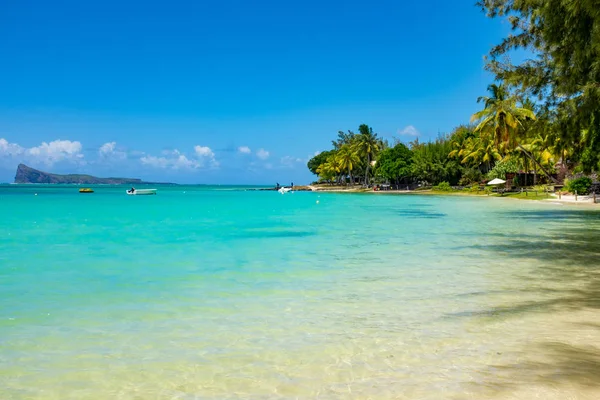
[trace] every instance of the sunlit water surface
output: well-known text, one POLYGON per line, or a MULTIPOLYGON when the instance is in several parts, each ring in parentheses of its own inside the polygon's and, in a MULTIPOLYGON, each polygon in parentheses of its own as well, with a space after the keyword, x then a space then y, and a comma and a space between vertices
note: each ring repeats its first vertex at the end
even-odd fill
POLYGON ((123 187, 97 187, 95 194, 81 195, 72 187, 3 186, 0 195, 0 399, 305 399, 598 399, 600 393, 600 214, 592 209, 489 198, 298 193, 282 194, 223 187, 163 187, 157 196, 127 196, 123 187))

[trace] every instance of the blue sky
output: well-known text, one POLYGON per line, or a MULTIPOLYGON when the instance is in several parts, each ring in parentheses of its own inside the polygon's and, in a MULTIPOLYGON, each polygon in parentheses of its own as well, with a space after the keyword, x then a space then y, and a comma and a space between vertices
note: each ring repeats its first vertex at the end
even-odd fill
POLYGON ((89 173, 101 176, 116 175, 182 183, 309 183, 313 178, 304 165, 315 152, 328 149, 338 130, 355 129, 364 122, 385 138, 428 140, 466 121, 479 105, 475 102, 493 79, 483 69, 483 55, 508 32, 508 25, 486 18, 472 1, 315 1, 227 0, 181 1, 13 1, 0 2, 0 182, 11 182, 19 161, 47 171, 89 173))

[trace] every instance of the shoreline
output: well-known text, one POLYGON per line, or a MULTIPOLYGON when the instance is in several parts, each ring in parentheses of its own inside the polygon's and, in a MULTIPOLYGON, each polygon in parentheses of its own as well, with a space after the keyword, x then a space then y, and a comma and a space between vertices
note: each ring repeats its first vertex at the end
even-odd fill
POLYGON ((497 194, 490 195, 456 191, 457 192, 448 192, 429 190, 398 190, 376 191, 359 188, 351 188, 337 187, 327 188, 311 185, 306 185, 312 192, 333 193, 365 194, 386 195, 422 195, 429 196, 433 195, 446 196, 460 196, 503 199, 512 200, 531 201, 549 204, 571 205, 576 206, 596 207, 600 206, 600 198, 594 204, 592 196, 579 196, 577 201, 574 195, 562 195, 560 199, 556 194, 552 194, 544 198, 536 198, 542 196, 534 196, 531 198, 524 197, 519 193, 515 193, 511 195, 498 196, 497 194))

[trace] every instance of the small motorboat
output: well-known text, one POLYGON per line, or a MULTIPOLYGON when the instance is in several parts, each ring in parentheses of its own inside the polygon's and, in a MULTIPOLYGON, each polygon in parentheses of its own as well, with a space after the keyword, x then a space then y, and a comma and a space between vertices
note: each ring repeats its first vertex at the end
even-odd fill
POLYGON ((156 195, 157 193, 157 189, 131 189, 126 191, 126 193, 129 195, 156 195))
POLYGON ((80 190, 79 188, 79 193, 94 193, 94 190, 90 188, 81 188, 80 190))
POLYGON ((291 187, 281 187, 278 191, 282 194, 283 194, 287 193, 293 190, 292 189, 291 187))

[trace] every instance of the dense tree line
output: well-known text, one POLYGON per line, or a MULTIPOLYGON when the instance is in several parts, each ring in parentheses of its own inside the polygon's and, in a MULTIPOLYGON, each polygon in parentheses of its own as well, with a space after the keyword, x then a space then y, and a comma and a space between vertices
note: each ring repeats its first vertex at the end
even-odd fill
POLYGON ((458 127, 450 134, 427 143, 397 143, 391 148, 367 125, 361 125, 358 132, 339 132, 332 149, 310 160, 309 169, 323 181, 340 183, 409 182, 468 184, 517 172, 532 174, 534 184, 540 181, 559 182, 568 174, 589 173, 600 170, 600 28, 600 3, 596 0, 481 0, 478 4, 490 18, 507 18, 514 32, 491 50, 486 68, 495 74, 496 82, 489 86, 487 96, 480 97, 481 110, 470 117, 470 123, 458 127), (512 64, 506 56, 516 49, 528 49, 534 56, 519 64, 512 64))

